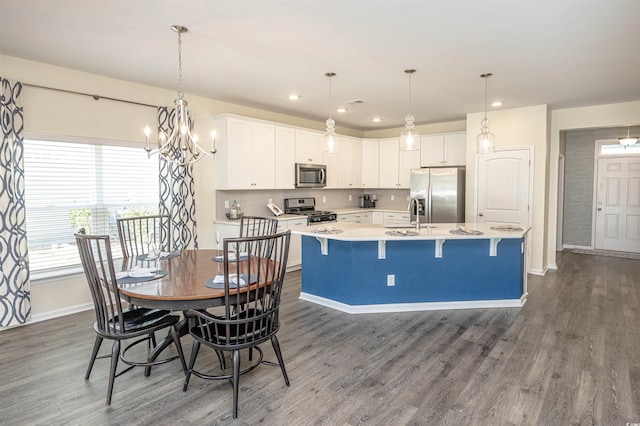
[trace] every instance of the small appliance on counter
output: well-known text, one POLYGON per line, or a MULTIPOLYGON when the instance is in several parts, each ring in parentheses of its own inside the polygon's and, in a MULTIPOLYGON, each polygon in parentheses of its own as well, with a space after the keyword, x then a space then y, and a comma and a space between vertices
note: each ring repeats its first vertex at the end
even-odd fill
POLYGON ((315 197, 305 197, 303 198, 284 198, 284 204, 285 208, 284 210, 285 214, 307 215, 307 225, 318 224, 324 222, 335 222, 337 219, 337 213, 329 211, 316 210, 315 197))
POLYGON ((363 208, 375 208, 376 202, 376 200, 369 194, 365 194, 361 197, 359 197, 360 201, 360 207, 363 208))

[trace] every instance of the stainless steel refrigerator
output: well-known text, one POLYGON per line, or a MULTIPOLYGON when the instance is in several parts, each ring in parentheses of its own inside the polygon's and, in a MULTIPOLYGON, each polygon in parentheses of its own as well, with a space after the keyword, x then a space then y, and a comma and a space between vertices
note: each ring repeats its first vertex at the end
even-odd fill
POLYGON ((464 167, 453 167, 449 168, 423 168, 411 170, 410 185, 410 196, 418 201, 410 203, 411 222, 416 221, 418 217, 421 223, 460 223, 465 222, 465 176, 466 172, 464 167))

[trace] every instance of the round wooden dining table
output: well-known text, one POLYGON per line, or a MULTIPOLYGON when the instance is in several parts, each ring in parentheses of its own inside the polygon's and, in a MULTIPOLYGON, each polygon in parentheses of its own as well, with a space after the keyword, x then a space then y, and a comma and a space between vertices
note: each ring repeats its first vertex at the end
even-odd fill
MULTIPOLYGON (((145 307, 177 311, 184 311, 192 309, 203 309, 222 305, 224 302, 225 290, 212 288, 205 286, 205 280, 224 274, 224 263, 213 260, 215 256, 221 255, 222 251, 206 249, 197 249, 193 250, 182 250, 178 256, 159 261, 159 269, 166 270, 167 274, 159 278, 151 278, 147 281, 130 284, 118 284, 122 298, 132 304, 145 307)), ((149 262, 132 259, 123 259, 122 271, 130 267, 129 262, 145 263, 149 262)))

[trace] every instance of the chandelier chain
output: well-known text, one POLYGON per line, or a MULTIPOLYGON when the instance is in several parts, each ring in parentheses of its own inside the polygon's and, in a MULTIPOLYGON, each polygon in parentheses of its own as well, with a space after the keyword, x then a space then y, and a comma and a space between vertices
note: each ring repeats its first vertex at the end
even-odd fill
POLYGON ((178 60, 179 82, 179 87, 178 94, 180 98, 183 98, 184 92, 183 94, 182 85, 182 50, 181 31, 178 31, 178 60))

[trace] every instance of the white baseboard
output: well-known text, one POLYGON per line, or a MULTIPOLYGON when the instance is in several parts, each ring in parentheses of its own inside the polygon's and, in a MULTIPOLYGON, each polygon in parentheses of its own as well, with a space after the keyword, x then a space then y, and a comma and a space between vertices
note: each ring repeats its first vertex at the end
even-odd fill
POLYGON ((60 317, 76 313, 94 309, 93 303, 89 303, 87 304, 77 305, 43 313, 34 315, 31 317, 31 321, 28 323, 33 323, 43 321, 60 317))
POLYGON ((591 250, 594 248, 591 246, 575 245, 563 244, 563 249, 570 249, 568 250, 574 249, 578 249, 591 250))
POLYGON ((424 311, 439 310, 462 309, 494 308, 515 307, 522 307, 526 301, 526 298, 520 299, 489 300, 471 301, 439 302, 406 303, 384 304, 358 305, 350 305, 325 298, 301 292, 299 299, 314 303, 350 314, 377 313, 424 311))
POLYGON ((544 276, 546 273, 548 269, 546 266, 544 269, 531 269, 529 273, 536 275, 544 276))

